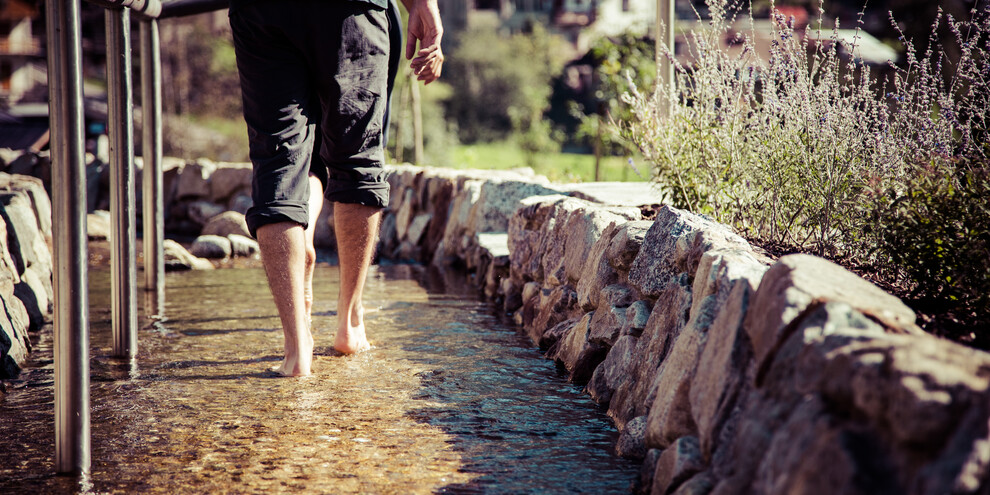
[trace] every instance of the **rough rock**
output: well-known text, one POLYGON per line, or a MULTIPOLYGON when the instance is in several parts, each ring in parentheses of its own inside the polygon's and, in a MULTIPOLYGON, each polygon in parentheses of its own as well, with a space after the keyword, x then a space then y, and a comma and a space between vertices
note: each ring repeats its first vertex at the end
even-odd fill
POLYGON ((546 357, 554 359, 558 352, 561 344, 561 339, 565 337, 578 322, 581 318, 571 318, 557 324, 542 334, 538 343, 538 347, 545 352, 546 357))
POLYGON ((594 310, 597 306, 600 293, 607 286, 617 283, 619 279, 618 272, 609 264, 605 254, 609 245, 617 232, 621 227, 614 223, 607 226, 591 249, 586 259, 576 286, 578 297, 578 303, 584 311, 594 310))
POLYGON ((757 493, 803 493, 813 495, 840 494, 861 495, 884 493, 903 493, 904 489, 881 468, 882 461, 874 464, 878 469, 870 469, 872 463, 861 462, 857 458, 861 456, 877 456, 880 452, 870 452, 873 448, 867 439, 858 439, 855 432, 842 429, 829 418, 821 401, 813 399, 802 403, 787 422, 776 431, 754 481, 753 491, 757 493))
POLYGON ((627 324, 627 309, 635 299, 635 293, 628 287, 617 283, 604 288, 600 293, 595 316, 591 324, 591 333, 589 337, 591 341, 608 347, 612 346, 621 333, 622 329, 627 324))
POLYGON ((25 193, 31 202, 39 230, 43 236, 50 238, 52 234, 52 212, 50 199, 41 179, 25 175, 14 175, 0 172, 0 190, 25 193))
POLYGON ((708 341, 698 362, 697 371, 691 383, 690 394, 691 409, 694 421, 698 428, 702 449, 706 456, 710 456, 714 451, 722 428, 727 421, 745 384, 747 367, 752 359, 752 351, 746 333, 741 326, 754 291, 750 284, 735 284, 727 300, 709 329, 708 341))
POLYGON ((628 222, 621 225, 607 247, 605 255, 609 263, 614 269, 627 274, 640 250, 649 229, 654 221, 641 221, 628 222))
POLYGON ((801 314, 812 304, 833 301, 847 303, 860 312, 880 322, 893 331, 916 334, 920 332, 914 324, 915 318, 914 312, 898 299, 859 277, 829 261, 812 256, 799 254, 784 256, 766 272, 752 301, 752 309, 748 312, 744 325, 753 347, 757 365, 762 368, 775 351, 789 336, 790 323, 801 314))
POLYGON ((484 232, 507 232, 509 220, 519 206, 519 201, 529 197, 559 194, 557 190, 551 189, 540 183, 515 180, 501 180, 496 179, 484 181, 481 185, 477 200, 471 207, 465 227, 468 235, 484 232))
POLYGON ((684 482, 706 468, 697 437, 686 436, 679 438, 673 443, 660 455, 654 476, 651 494, 665 494, 673 492, 684 482))
POLYGON ((622 335, 628 335, 639 336, 645 328, 650 316, 652 312, 652 305, 649 301, 641 300, 634 303, 628 307, 625 313, 625 322, 622 327, 620 333, 622 335))
POLYGON ((203 235, 214 235, 224 237, 234 234, 246 237, 250 236, 244 215, 240 213, 232 211, 228 211, 219 214, 209 219, 204 226, 200 234, 203 235))
POLYGON ((388 212, 383 217, 379 230, 379 242, 385 252, 390 252, 395 249, 398 243, 398 239, 396 227, 396 217, 394 213, 388 212))
POLYGON ((396 216, 396 229, 399 241, 404 241, 407 237, 407 230, 414 216, 416 207, 415 200, 416 196, 414 191, 410 188, 407 188, 402 195, 403 199, 400 206, 397 211, 396 216))
POLYGON ((246 188, 250 188, 252 183, 252 164, 248 163, 222 163, 217 165, 214 171, 210 174, 209 181, 209 185, 210 193, 208 197, 215 203, 224 203, 234 196, 235 193, 246 188))
POLYGON ((226 237, 230 241, 232 255, 240 257, 251 257, 260 254, 260 248, 258 242, 251 238, 237 234, 231 234, 226 237))
POLYGON ((184 170, 186 165, 185 160, 173 157, 163 157, 162 165, 163 171, 163 201, 166 206, 172 204, 177 198, 179 178, 184 170))
POLYGON ((707 495, 712 492, 716 482, 715 478, 710 471, 706 471, 697 474, 681 484, 677 489, 673 491, 671 495, 707 495))
POLYGON ((564 265, 567 239, 571 232, 566 228, 572 215, 583 215, 582 209, 587 203, 573 198, 565 198, 554 202, 549 206, 552 210, 549 214, 538 239, 539 244, 534 253, 538 256, 541 266, 538 270, 545 284, 552 286, 567 284, 564 265))
POLYGON ((666 206, 661 208, 655 221, 648 231, 639 252, 630 268, 629 281, 641 294, 652 299, 657 297, 683 273, 693 277, 704 252, 714 249, 729 249, 752 250, 748 243, 730 230, 728 226, 718 224, 698 215, 666 206))
POLYGON ((209 179, 217 165, 209 160, 201 159, 193 163, 186 164, 177 177, 177 181, 175 198, 179 200, 189 199, 193 200, 211 198, 211 193, 209 179))
POLYGON ((634 488, 634 493, 648 493, 652 488, 653 480, 656 469, 656 465, 662 452, 660 449, 649 449, 644 458, 640 470, 638 482, 634 488))
POLYGON ((109 240, 111 235, 110 216, 109 212, 104 210, 98 210, 93 213, 87 214, 87 236, 89 240, 109 240))
POLYGON ((640 416, 629 421, 621 433, 616 443, 616 454, 624 458, 640 460, 645 458, 647 451, 644 439, 645 434, 646 416, 640 416))
POLYGON ((712 320, 717 312, 723 307, 730 293, 738 282, 746 283, 754 292, 768 267, 747 250, 716 250, 704 252, 700 260, 692 288, 693 300, 691 311, 691 318, 697 320, 712 320), (710 314, 704 315, 705 310, 710 314))
POLYGON ((190 202, 187 208, 187 215, 189 219, 197 225, 204 226, 213 218, 227 211, 223 206, 204 200, 190 202))
POLYGON ((634 360, 637 356, 636 351, 638 339, 630 335, 622 335, 615 343, 602 363, 596 368, 586 389, 595 401, 602 404, 609 404, 614 391, 630 379, 631 371, 634 365, 634 360))
POLYGON ((0 298, 6 298, 13 295, 15 285, 21 281, 14 261, 9 252, 9 242, 6 222, 2 216, 0 216, 0 298))
POLYGON ((830 404, 841 405, 857 412, 880 427, 888 425, 894 441, 905 446, 924 447, 934 450, 940 449, 958 426, 958 419, 990 398, 990 355, 925 335, 919 337, 878 333, 876 326, 843 303, 826 303, 802 320, 787 346, 802 344, 797 385, 799 392, 821 392, 830 404))
POLYGON ((538 343, 544 331, 572 316, 576 304, 576 293, 570 286, 561 286, 550 289, 542 289, 539 298, 539 309, 527 330, 534 343, 538 343))
POLYGON ((677 438, 688 435, 697 435, 697 427, 693 420, 690 398, 690 388, 697 366, 697 362, 706 342, 707 334, 690 323, 678 336, 671 351, 661 366, 654 389, 656 397, 650 408, 647 427, 647 444, 651 447, 666 448, 677 438))
POLYGON ((508 234, 502 233, 485 233, 477 235, 477 245, 489 254, 494 259, 503 258, 507 268, 509 260, 508 234))
POLYGON ((463 242, 473 207, 480 197, 483 181, 477 180, 470 180, 464 182, 460 190, 454 196, 451 203, 450 212, 442 239, 445 256, 455 256, 463 253, 462 248, 463 242))
POLYGON ((19 274, 30 267, 36 267, 42 273, 51 273, 52 265, 52 255, 38 226, 33 207, 27 195, 21 192, 0 193, 0 213, 7 225, 8 237, 8 248, 19 274))
POLYGON ((171 239, 164 239, 163 246, 165 267, 167 271, 202 270, 211 270, 215 268, 208 260, 194 256, 179 243, 171 239))
POLYGON ((22 303, 28 316, 29 326, 29 331, 39 331, 44 325, 52 309, 52 304, 50 282, 47 288, 41 277, 34 268, 29 268, 21 277, 21 282, 15 286, 14 294, 22 303))
POLYGON ((432 214, 428 213, 421 213, 416 215, 409 224, 406 233, 406 238, 411 244, 416 245, 420 244, 432 218, 432 214))
POLYGON ((489 265, 484 278, 484 294, 490 299, 500 302, 497 299, 505 294, 500 292, 503 282, 512 280, 509 277, 509 260, 507 255, 494 257, 489 265))
POLYGON ((545 252, 542 247, 544 243, 544 232, 552 232, 556 222, 555 216, 558 211, 554 204, 560 201, 567 200, 567 196, 556 195, 552 196, 528 198, 520 201, 520 206, 510 220, 508 232, 508 243, 510 251, 510 276, 523 283, 530 281, 543 281, 542 258, 545 252))
POLYGON ((552 231, 548 235, 544 234, 540 249, 543 254, 542 262, 545 281, 551 285, 576 284, 586 263, 592 247, 610 224, 623 222, 639 217, 638 209, 618 208, 606 208, 581 200, 569 198, 555 203, 554 207, 558 210, 553 216, 555 220, 552 231))
POLYGON ((27 335, 27 321, 21 321, 16 315, 25 311, 19 299, 12 297, 0 299, 5 309, 0 312, 0 379, 7 379, 16 378, 25 364, 30 347, 30 342, 27 335))
POLYGON ((563 264, 564 275, 568 284, 576 284, 581 277, 583 269, 595 242, 603 235, 603 231, 610 225, 623 223, 632 220, 637 220, 641 217, 638 209, 613 207, 607 208, 603 207, 587 206, 569 216, 565 229, 568 233, 566 237, 563 264))
POLYGON ((519 309, 522 305, 521 289, 518 283, 510 277, 506 277, 501 281, 499 291, 503 298, 504 298, 503 307, 506 313, 511 313, 519 309))
POLYGON ((582 316, 579 321, 563 334, 556 348, 556 352, 550 357, 561 363, 568 372, 568 379, 575 383, 586 383, 591 377, 596 368, 605 358, 608 352, 607 348, 599 344, 589 341, 589 326, 593 318, 593 314, 589 313, 582 316))
POLYGON ((609 415, 620 425, 632 418, 649 413, 657 395, 656 380, 660 368, 667 358, 675 341, 687 323, 687 316, 691 303, 691 295, 686 278, 665 290, 657 301, 645 328, 638 340, 633 361, 628 378, 615 389, 609 405, 609 415))
POLYGON ((222 259, 231 256, 232 252, 231 241, 224 237, 213 235, 201 235, 195 239, 190 248, 190 253, 197 257, 212 259, 222 259))
POLYGON ((250 195, 246 194, 236 194, 227 203, 228 210, 237 212, 245 215, 249 209, 253 206, 253 201, 250 195))
POLYGON ((452 178, 441 176, 427 181, 427 192, 429 200, 427 204, 427 213, 431 214, 432 218, 425 235, 424 248, 431 253, 435 253, 442 241, 448 218, 449 211, 455 189, 455 185, 452 178))

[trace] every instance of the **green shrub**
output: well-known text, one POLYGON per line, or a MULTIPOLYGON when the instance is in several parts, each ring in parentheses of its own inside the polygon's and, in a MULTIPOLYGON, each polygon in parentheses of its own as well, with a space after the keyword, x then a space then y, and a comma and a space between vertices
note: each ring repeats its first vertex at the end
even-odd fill
POLYGON ((877 226, 878 251, 899 275, 914 286, 914 297, 948 309, 986 310, 990 305, 990 170, 986 164, 941 161, 913 168, 905 180, 903 192, 876 195, 874 218, 877 226))
POLYGON ((756 56, 755 35, 738 30, 725 0, 708 0, 711 19, 687 35, 688 66, 679 65, 668 46, 660 54, 675 63, 676 89, 658 87, 652 92, 640 91, 630 78, 630 91, 624 97, 632 115, 621 127, 654 166, 653 179, 670 192, 675 205, 711 215, 762 240, 878 268, 887 278, 902 279, 920 296, 944 302, 944 307, 971 307, 985 319, 990 318, 987 231, 990 220, 987 191, 990 147, 987 143, 990 101, 990 11, 973 9, 969 21, 938 13, 926 51, 919 54, 905 38, 906 62, 883 80, 852 56, 856 47, 843 44, 836 30, 822 33, 822 19, 801 34, 782 16, 773 17, 769 59, 756 56), (946 29, 954 35, 955 50, 945 49, 936 33, 946 29), (723 41, 736 37, 738 50, 723 50, 723 41))

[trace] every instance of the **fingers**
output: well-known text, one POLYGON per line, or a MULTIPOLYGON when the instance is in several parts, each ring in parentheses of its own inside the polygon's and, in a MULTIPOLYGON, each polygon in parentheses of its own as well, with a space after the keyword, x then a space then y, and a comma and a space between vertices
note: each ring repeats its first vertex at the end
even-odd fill
POLYGON ((412 60, 411 67, 418 80, 423 81, 427 84, 439 78, 442 70, 442 65, 444 61, 444 57, 439 45, 422 49, 417 53, 417 57, 412 60))
POLYGON ((407 37, 406 47, 405 54, 407 60, 412 59, 413 55, 415 51, 417 39, 411 32, 407 37))

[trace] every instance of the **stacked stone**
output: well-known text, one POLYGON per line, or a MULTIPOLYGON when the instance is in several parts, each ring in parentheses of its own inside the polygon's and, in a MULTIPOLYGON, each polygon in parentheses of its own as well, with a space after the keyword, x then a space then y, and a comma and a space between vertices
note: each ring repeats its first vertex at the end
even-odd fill
POLYGON ((24 365, 31 346, 29 332, 36 332, 50 320, 53 308, 52 263, 51 250, 52 223, 51 204, 41 180, 33 177, 0 173, 0 300, 4 308, 0 315, 0 379, 15 378, 24 365))
POLYGON ((390 181, 397 198, 383 226, 383 254, 468 267, 475 284, 513 316, 540 348, 605 407, 619 429, 618 454, 644 461, 638 489, 654 494, 833 493, 990 493, 990 355, 924 334, 914 325, 915 315, 901 301, 831 262, 808 255, 788 255, 773 263, 728 228, 707 218, 664 206, 653 221, 641 221, 638 208, 597 204, 593 195, 527 177, 480 177, 472 173, 398 166, 390 181))

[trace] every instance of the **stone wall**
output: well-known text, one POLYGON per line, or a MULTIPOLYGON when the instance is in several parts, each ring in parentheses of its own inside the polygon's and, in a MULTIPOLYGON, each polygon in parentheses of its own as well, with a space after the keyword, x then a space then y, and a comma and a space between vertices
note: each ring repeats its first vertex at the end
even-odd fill
POLYGON ((621 432, 616 453, 644 462, 637 489, 653 494, 919 494, 990 493, 990 355, 925 334, 914 324, 915 316, 901 301, 833 263, 809 255, 789 255, 773 263, 725 226, 686 211, 662 206, 653 221, 641 220, 640 211, 619 200, 620 206, 539 179, 398 166, 390 179, 395 195, 382 227, 382 250, 386 255, 465 267, 479 289, 513 316, 538 346, 605 408, 621 432))
POLYGON ((31 347, 28 332, 36 332, 51 319, 53 298, 51 241, 52 229, 51 203, 41 181, 33 177, 0 173, 0 301, 4 309, 0 313, 0 379, 13 378, 21 371, 31 347))
MULTIPOLYGON (((698 215, 668 207, 653 208, 656 218, 644 221, 639 207, 652 202, 653 195, 639 184, 555 185, 527 170, 495 172, 396 166, 391 168, 392 197, 381 226, 381 256, 462 268, 485 295, 512 316, 540 348, 607 410, 621 433, 616 452, 644 463, 637 488, 646 493, 683 495, 773 493, 913 494, 990 493, 990 355, 924 334, 914 325, 915 314, 896 298, 829 261, 801 254, 770 261, 727 227, 698 215)), ((50 235, 50 207, 37 180, 0 175, 0 241, 0 291, 6 312, 0 315, 3 372, 13 372, 30 346, 25 332, 45 322, 51 302, 51 259, 44 239, 50 235)), ((232 218, 249 207, 247 165, 173 161, 166 168, 166 206, 171 229, 214 232, 216 237, 239 235, 243 218, 232 218)), ((317 242, 332 246, 332 215, 325 207, 317 242)))

